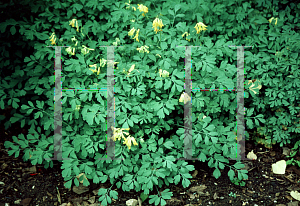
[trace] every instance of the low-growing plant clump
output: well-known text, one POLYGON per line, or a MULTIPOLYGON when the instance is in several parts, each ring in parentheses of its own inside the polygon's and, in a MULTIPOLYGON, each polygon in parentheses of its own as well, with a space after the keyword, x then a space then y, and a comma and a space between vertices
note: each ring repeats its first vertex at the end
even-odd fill
POLYGON ((19 156, 22 149, 24 162, 29 160, 33 164, 44 164, 46 168, 53 167, 53 161, 61 161, 65 186, 69 188, 83 180, 83 185, 111 181, 112 187, 99 190, 99 200, 102 205, 110 204, 119 194, 111 188, 115 185, 125 191, 142 191, 143 199, 149 198, 149 204, 164 205, 173 194, 167 189, 162 192, 156 192, 165 184, 180 184, 185 188, 190 185, 191 172, 195 168, 184 159, 185 130, 184 125, 184 105, 191 101, 192 107, 192 157, 208 163, 209 167, 214 168, 213 177, 219 178, 223 169, 229 167, 228 176, 233 183, 243 186, 248 176, 241 161, 230 164, 229 159, 237 156, 237 139, 233 132, 236 128, 237 88, 237 48, 232 46, 244 46, 244 62, 245 90, 244 95, 246 140, 250 139, 248 131, 252 129, 262 136, 256 141, 270 147, 273 143, 285 144, 296 140, 300 132, 299 127, 300 95, 296 90, 300 86, 299 63, 299 17, 300 5, 285 1, 272 4, 267 1, 187 1, 146 1, 142 3, 127 1, 87 0, 63 1, 44 0, 35 2, 21 1, 33 13, 23 18, 9 16, 0 25, 2 41, 1 75, 0 108, 12 105, 14 116, 8 120, 1 117, 8 129, 15 122, 31 126, 30 134, 14 136, 12 141, 4 143, 6 148, 10 148, 9 155, 19 156), (54 116, 54 73, 55 46, 61 46, 62 77, 61 82, 63 88, 61 101, 62 113, 62 160, 45 160, 54 157, 54 116), (107 114, 108 96, 106 92, 108 68, 112 64, 114 68, 114 105, 115 125, 112 129, 114 137, 107 137, 107 114), (185 76, 188 46, 191 46, 192 93, 190 97, 185 91, 185 76), (106 144, 109 138, 114 138, 116 160, 106 160, 106 144), (11 44, 4 40, 15 38, 14 46, 25 47, 24 52, 18 51, 13 54, 11 44), (75 178, 82 172, 87 178, 75 178), (114 62, 108 59, 113 50, 114 62), (25 52, 28 48, 32 53, 25 52))

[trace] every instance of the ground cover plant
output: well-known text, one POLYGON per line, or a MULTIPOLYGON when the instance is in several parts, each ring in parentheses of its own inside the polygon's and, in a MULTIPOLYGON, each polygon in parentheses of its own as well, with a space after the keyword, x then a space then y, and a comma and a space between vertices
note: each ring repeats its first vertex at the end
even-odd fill
MULTIPOLYGON (((76 88, 76 90, 62 91, 63 135, 63 157, 71 160, 62 160, 63 176, 69 189, 73 183, 79 185, 77 174, 84 173, 87 179, 82 177, 83 185, 111 181, 112 187, 99 191, 99 200, 103 206, 111 203, 111 198, 117 199, 117 192, 112 189, 114 185, 125 191, 134 190, 143 192, 150 204, 161 205, 173 195, 167 190, 155 194, 156 188, 173 183, 188 187, 194 166, 184 160, 175 160, 183 157, 184 127, 183 115, 184 111, 185 47, 178 46, 201 46, 192 48, 192 88, 235 88, 237 80, 236 49, 229 48, 230 45, 250 45, 254 48, 245 48, 245 114, 246 130, 255 130, 262 136, 256 141, 270 147, 275 141, 283 145, 292 141, 296 142, 299 131, 299 117, 300 103, 296 88, 299 88, 299 11, 299 5, 285 1, 249 1, 159 1, 132 2, 128 1, 58 1, 45 0, 34 4, 28 1, 20 1, 32 11, 32 15, 19 19, 9 18, 0 25, 3 38, 15 38, 19 40, 14 46, 30 47, 31 54, 23 54, 20 50, 13 55, 13 46, 3 40, 1 66, 4 70, 1 76, 1 98, 0 105, 3 110, 8 104, 13 107, 14 116, 8 120, 1 118, 7 128, 14 122, 20 121, 22 126, 31 125, 30 134, 15 136, 11 142, 6 142, 5 146, 11 149, 8 154, 18 156, 22 148, 24 161, 30 160, 32 164, 44 164, 46 168, 53 166, 53 161, 44 159, 53 157, 53 137, 54 85, 53 70, 54 48, 45 46, 71 46, 62 48, 62 88, 76 88), (103 91, 85 91, 77 88, 103 88, 107 83, 107 64, 113 64, 115 80, 114 90, 115 94, 115 156, 124 160, 105 161, 97 159, 106 157, 106 130, 107 93, 103 91), (108 62, 106 46, 123 46, 114 48, 115 62, 108 62)), ((236 122, 236 93, 232 91, 200 91, 192 90, 193 157, 199 158, 215 169, 213 174, 217 179, 225 167, 230 167, 228 174, 230 180, 242 185, 247 177, 247 171, 242 169, 244 165, 239 160, 231 165, 228 159, 236 155, 236 142, 234 133, 236 122)), ((250 138, 246 131, 246 139, 250 138)))

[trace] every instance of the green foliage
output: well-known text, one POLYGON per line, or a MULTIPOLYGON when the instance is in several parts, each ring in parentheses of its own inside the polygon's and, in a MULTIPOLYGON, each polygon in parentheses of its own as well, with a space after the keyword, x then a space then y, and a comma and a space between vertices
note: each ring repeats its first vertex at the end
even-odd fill
POLYGON ((291 159, 287 161, 287 165, 293 164, 291 165, 297 165, 300 169, 300 161, 297 157, 297 159, 294 159, 294 157, 300 150, 300 146, 299 148, 300 142, 300 140, 298 140, 295 144, 293 148, 292 147, 292 151, 289 156, 286 157, 292 157, 291 159))
MULTIPOLYGON (((149 194, 170 183, 180 184, 185 188, 190 185, 190 172, 195 169, 185 161, 175 158, 183 158, 184 142, 184 103, 179 100, 184 90, 185 76, 184 68, 185 48, 180 46, 202 46, 192 48, 192 74, 193 88, 217 88, 231 89, 236 88, 237 76, 236 59, 236 48, 229 48, 230 45, 253 45, 253 48, 245 47, 245 118, 246 130, 253 130, 263 127, 259 132, 266 136, 266 142, 270 144, 274 140, 282 145, 291 142, 300 132, 299 118, 295 115, 300 111, 298 88, 300 84, 298 67, 299 63, 299 33, 295 29, 298 24, 300 6, 286 1, 276 1, 276 9, 266 1, 187 1, 146 1, 142 4, 148 8, 147 12, 135 2, 96 0, 57 1, 45 0, 41 1, 21 1, 16 6, 12 1, 4 6, 21 8, 20 13, 3 16, 0 26, 1 36, 1 64, 0 105, 2 110, 11 104, 13 116, 9 120, 1 117, 0 121, 4 121, 7 129, 17 122, 31 127, 26 137, 22 134, 5 143, 5 148, 10 148, 9 155, 19 156, 22 149, 24 162, 30 160, 32 164, 44 164, 46 168, 53 167, 53 160, 44 160, 53 157, 54 105, 54 85, 53 70, 54 48, 46 47, 52 45, 67 45, 71 48, 62 47, 62 88, 105 88, 107 84, 107 58, 107 49, 104 45, 123 46, 114 48, 115 108, 115 128, 129 131, 116 130, 115 141, 115 157, 125 160, 99 160, 106 157, 106 138, 107 95, 106 91, 88 91, 78 90, 62 92, 63 123, 62 158, 62 173, 67 189, 83 180, 83 185, 89 185, 91 179, 95 184, 110 181, 112 187, 99 190, 99 200, 102 205, 110 204, 112 198, 117 199, 118 193, 112 189, 113 184, 125 191, 142 191, 141 199, 149 198, 149 204, 164 205, 173 194, 167 189, 155 195, 149 194), (201 21, 207 28, 198 33, 194 26, 201 21), (162 20, 163 25, 152 25, 156 18, 162 20), (82 177, 78 180, 76 176, 83 172, 88 179, 82 177), (272 17, 277 18, 269 22, 272 17)), ((242 186, 246 183, 241 180, 247 179, 247 171, 241 169, 244 165, 238 161, 231 167, 227 158, 235 158, 236 152, 234 130, 236 118, 236 93, 232 91, 208 91, 192 90, 193 156, 208 162, 209 167, 214 168, 213 176, 219 178, 226 165, 231 168, 228 175, 231 181, 242 186)))

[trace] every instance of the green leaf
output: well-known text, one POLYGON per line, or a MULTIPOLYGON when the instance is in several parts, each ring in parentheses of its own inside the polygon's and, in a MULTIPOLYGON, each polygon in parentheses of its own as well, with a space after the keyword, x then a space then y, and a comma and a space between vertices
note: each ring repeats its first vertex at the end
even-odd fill
POLYGON ((67 188, 71 188, 72 183, 72 179, 70 180, 63 185, 67 188))
POLYGON ((128 123, 130 127, 133 127, 134 125, 132 120, 128 119, 128 123))
POLYGON ((166 50, 167 48, 168 47, 166 42, 161 42, 161 46, 162 50, 166 50))
POLYGON ((109 193, 111 198, 118 199, 118 192, 114 190, 111 190, 110 193, 109 193))
POLYGON ((140 56, 135 55, 134 57, 133 55, 133 60, 141 60, 140 56))
POLYGON ((41 114, 41 112, 38 112, 34 114, 34 119, 38 119, 41 114))
POLYGON ((165 69, 169 69, 170 67, 170 63, 167 61, 165 61, 164 64, 165 69))
POLYGON ((127 121, 126 120, 122 127, 123 128, 129 128, 127 121))
POLYGON ((171 14, 173 17, 175 15, 173 10, 170 10, 169 8, 168 13, 171 14))
POLYGON ((156 62, 156 59, 154 55, 152 54, 148 54, 147 56, 152 60, 155 62, 156 62))
POLYGON ((249 108, 251 109, 247 109, 247 115, 248 117, 252 116, 254 109, 255 108, 249 108))
POLYGON ((71 167, 67 168, 62 171, 62 175, 63 177, 67 177, 71 175, 71 168, 69 168, 71 167))
POLYGON ((26 105, 22 105, 21 108, 21 109, 25 110, 29 108, 30 108, 30 107, 26 105))
POLYGON ((156 89, 160 89, 162 87, 163 83, 162 81, 156 81, 155 86, 156 89))
POLYGON ((169 140, 167 141, 163 144, 166 148, 171 149, 173 146, 174 148, 174 143, 171 141, 169 140))
POLYGON ((25 120, 24 118, 21 122, 21 127, 22 129, 25 125, 25 120))
MULTIPOLYGON (((203 129, 205 129, 211 132, 214 130, 215 126, 212 124, 207 127, 203 129)), ((205 117, 205 119, 206 119, 206 118, 205 117)))
POLYGON ((73 168, 73 170, 77 177, 80 173, 80 171, 78 167, 76 166, 78 165, 74 165, 73 168))
POLYGON ((31 60, 29 57, 25 57, 24 60, 25 63, 28 62, 32 61, 31 60))
POLYGON ((10 120, 11 123, 13 123, 17 122, 20 118, 18 117, 11 117, 10 120))
POLYGON ((185 14, 177 14, 176 17, 185 17, 185 14))
POLYGON ((12 107, 16 109, 20 106, 14 101, 12 101, 12 107))
POLYGON ((29 109, 27 112, 27 114, 31 114, 33 110, 34 109, 29 109))
POLYGON ((234 166, 236 169, 240 169, 244 167, 245 165, 244 164, 240 162, 236 162, 234 165, 234 166))
POLYGON ((158 113, 157 113, 159 117, 159 118, 163 119, 165 116, 164 111, 163 113, 163 108, 162 108, 160 109, 159 109, 158 113))
POLYGON ((77 178, 74 178, 74 182, 77 187, 79 186, 79 182, 77 178))
POLYGON ((251 119, 247 119, 246 123, 249 127, 251 130, 253 127, 253 121, 251 119))
POLYGON ((188 179, 184 178, 182 181, 182 186, 185 188, 187 188, 190 184, 191 183, 188 179))
POLYGON ((43 101, 38 101, 37 99, 36 104, 37 102, 37 108, 43 109, 44 103, 43 101))
POLYGON ((213 173, 213 175, 217 180, 221 175, 221 173, 219 169, 217 168, 216 168, 213 173))
POLYGON ((93 124, 93 120, 95 116, 96 112, 95 111, 93 112, 87 112, 87 114, 86 119, 88 124, 91 125, 93 124))
POLYGON ((171 190, 169 189, 165 189, 162 193, 161 191, 162 198, 165 199, 171 199, 172 195, 173 196, 172 192, 168 192, 171 190))
POLYGON ((230 180, 233 180, 235 175, 234 170, 230 169, 228 172, 228 177, 229 175, 230 180))
POLYGON ((16 29, 15 26, 12 26, 10 29, 11 34, 14 35, 16 33, 16 29))
POLYGON ((140 196, 140 197, 143 203, 149 196, 150 195, 146 195, 143 191, 140 196))
POLYGON ((30 62, 26 65, 29 66, 29 67, 33 65, 34 64, 36 63, 33 61, 30 62))
POLYGON ((32 107, 34 107, 33 103, 30 101, 28 101, 28 104, 32 107))
POLYGON ((180 175, 176 175, 174 178, 174 183, 177 185, 179 183, 181 175, 180 177, 180 175))
POLYGON ((166 90, 170 88, 171 84, 171 80, 169 79, 165 79, 164 90, 166 90))
POLYGON ((175 10, 175 14, 181 7, 181 5, 180 4, 176 4, 174 10, 175 10))

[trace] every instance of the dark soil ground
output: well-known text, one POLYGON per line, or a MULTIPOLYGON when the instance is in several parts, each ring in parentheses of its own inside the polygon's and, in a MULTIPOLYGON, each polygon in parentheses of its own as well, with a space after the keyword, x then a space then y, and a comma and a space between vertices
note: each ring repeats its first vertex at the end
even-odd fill
MULTIPOLYGON (((208 168, 207 163, 197 162, 193 163, 196 169, 192 174, 193 178, 188 189, 178 185, 164 186, 159 191, 169 188, 173 193, 172 199, 167 201, 167 205, 180 205, 184 206, 201 205, 234 205, 238 206, 247 205, 256 205, 260 206, 273 205, 298 205, 298 201, 291 197, 290 192, 300 190, 300 170, 294 166, 288 166, 284 175, 277 175, 272 173, 272 164, 280 160, 288 160, 283 153, 283 148, 276 145, 269 150, 262 146, 255 145, 253 141, 246 141, 246 154, 252 150, 257 156, 257 160, 253 161, 244 161, 248 166, 248 179, 245 186, 238 186, 230 182, 227 173, 229 169, 227 167, 223 170, 220 179, 215 179, 212 174, 214 169, 208 168)), ((96 185, 92 184, 85 193, 77 194, 71 189, 64 188, 64 181, 61 174, 62 170, 58 161, 54 161, 54 168, 44 169, 43 165, 32 166, 29 162, 25 163, 22 159, 23 154, 21 151, 19 157, 9 156, 7 151, 4 146, 4 141, 12 141, 12 136, 17 136, 21 133, 27 134, 27 130, 23 128, 17 123, 11 128, 5 131, 3 123, 0 128, 0 206, 13 205, 43 206, 64 205, 70 206, 75 205, 100 205, 98 202, 97 190, 102 187, 106 188, 110 187, 110 183, 96 185)), ((119 193, 118 200, 114 200, 110 205, 119 206, 125 206, 128 199, 137 199, 139 205, 139 201, 140 192, 124 192, 120 189, 113 187, 119 193)), ((148 199, 140 205, 150 205, 148 199)), ((284 146, 291 149, 294 145, 286 145, 284 146)), ((299 153, 296 157, 299 159, 299 153)), ((231 161, 233 165, 235 161, 231 161)))

